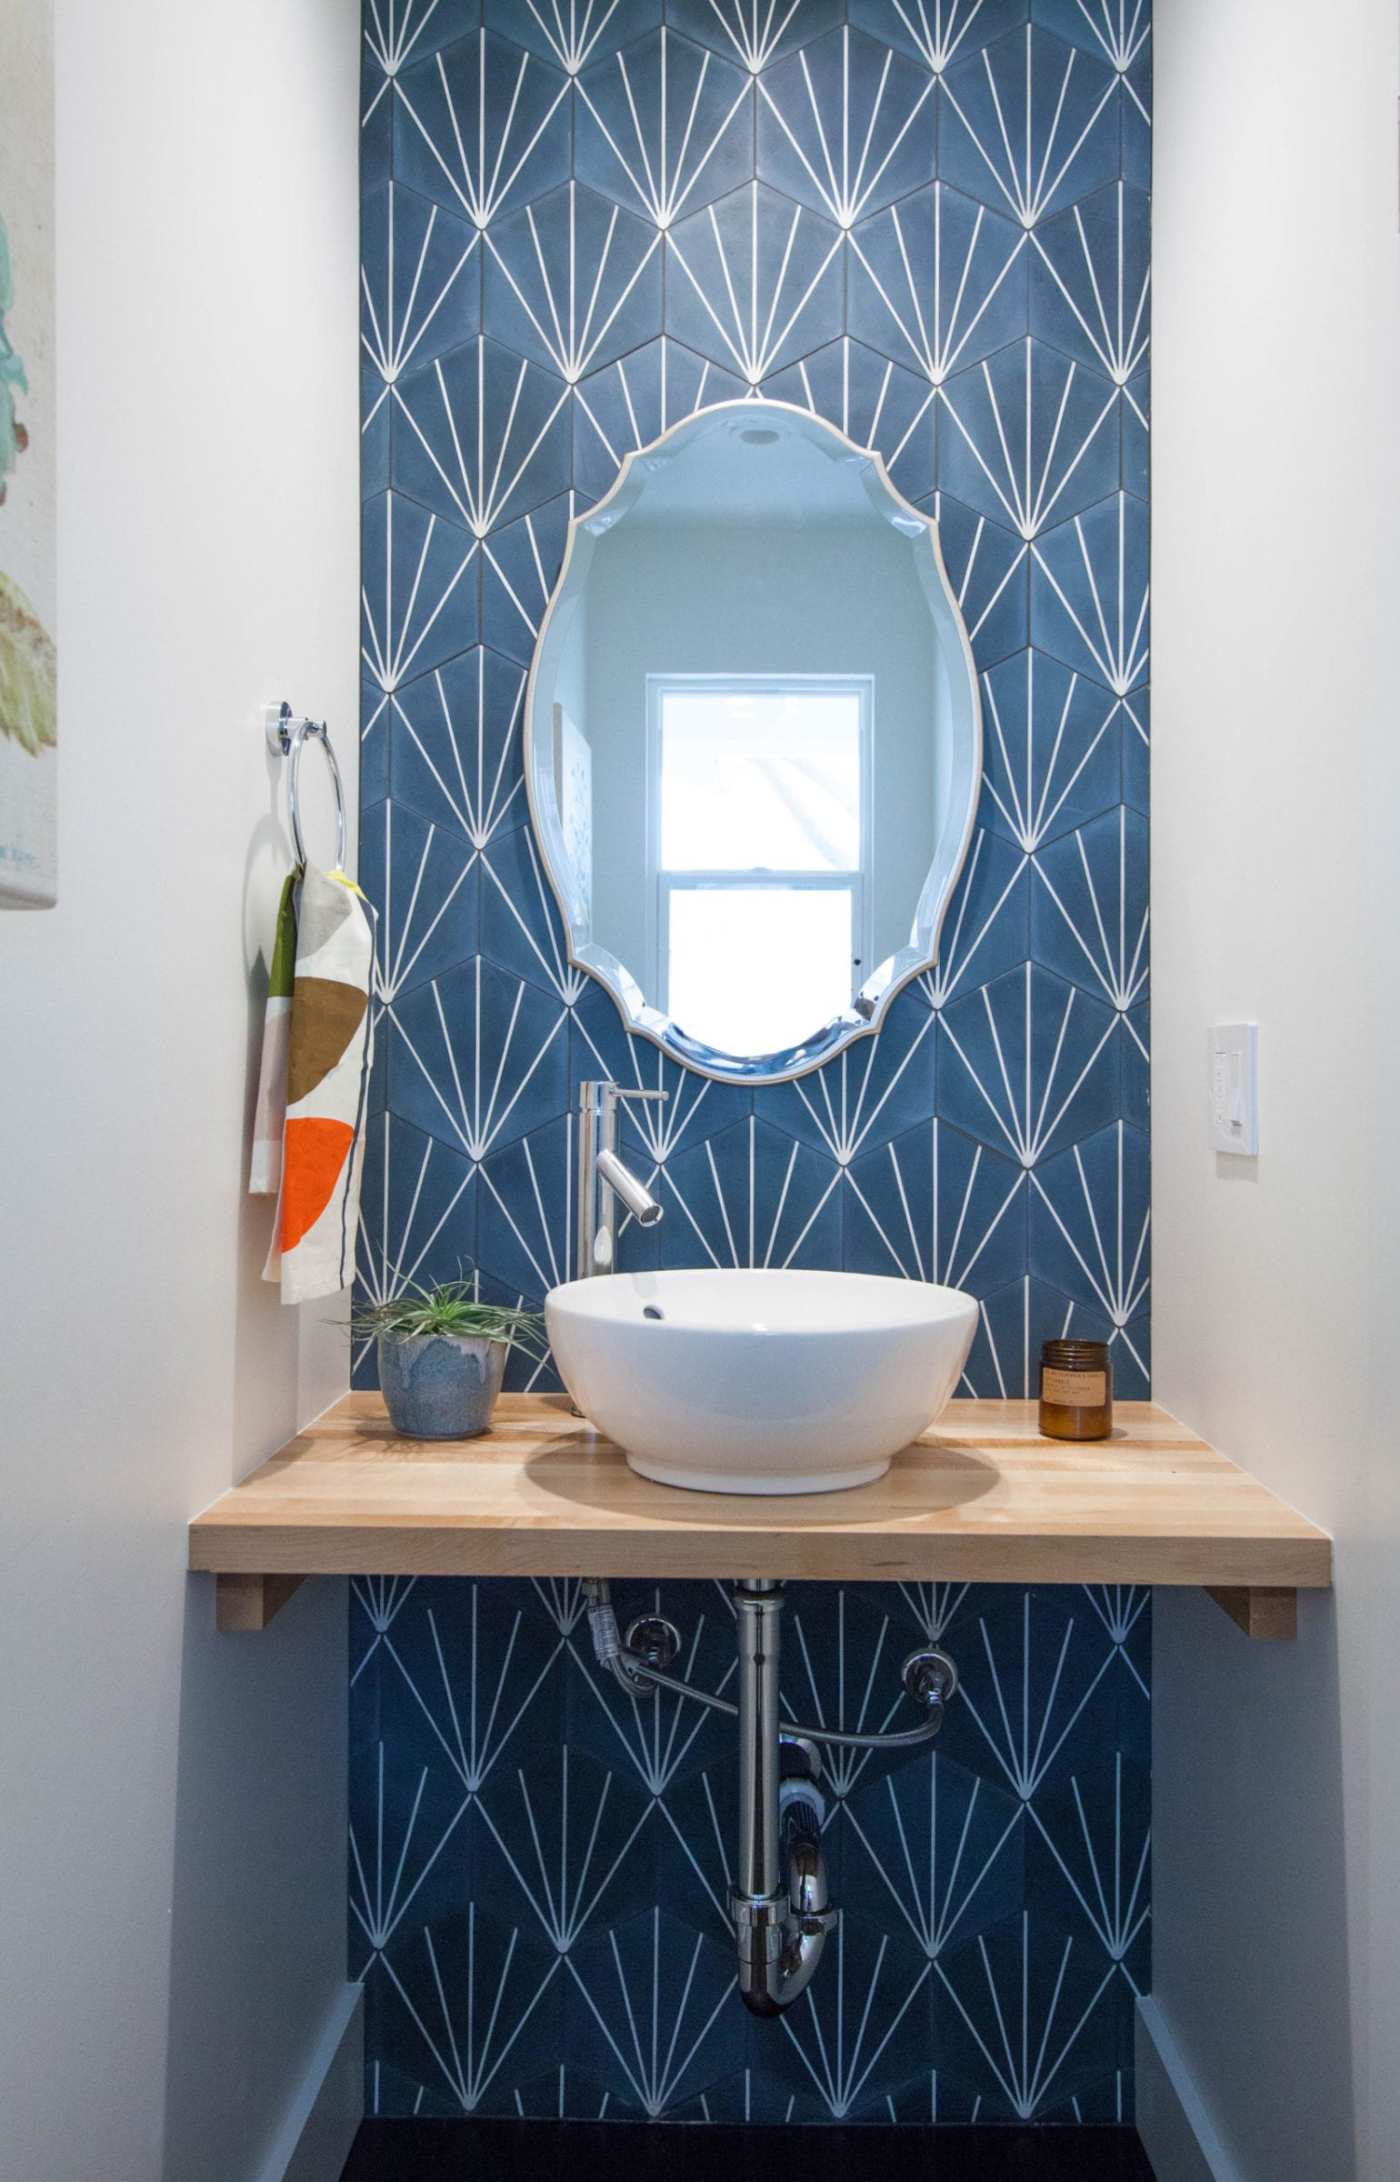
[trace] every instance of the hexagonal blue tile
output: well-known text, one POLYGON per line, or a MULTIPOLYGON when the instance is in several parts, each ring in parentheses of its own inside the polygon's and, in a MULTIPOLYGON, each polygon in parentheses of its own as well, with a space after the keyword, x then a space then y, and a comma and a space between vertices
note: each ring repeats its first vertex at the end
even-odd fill
POLYGON ((393 124, 394 173, 399 180, 480 227, 567 179, 570 160, 569 78, 541 59, 483 30, 406 69, 397 77, 393 124))
POLYGON ((484 280, 484 323, 487 334, 554 371, 569 384, 661 333, 661 238, 654 228, 594 192, 572 182, 487 229, 484 280))
POLYGON ((847 26, 804 47, 800 53, 769 68, 758 77, 757 168, 759 179, 812 207, 845 228, 931 181, 934 169, 934 77, 883 43, 847 26))
POLYGON ((575 161, 578 178, 664 230, 753 176, 752 93, 744 73, 667 28, 589 69, 579 78, 575 161))
POLYGON ((842 231, 823 218, 756 182, 673 227, 667 241, 667 331, 754 386, 796 358, 818 347, 842 329, 842 231))
POLYGON ((983 204, 940 183, 862 222, 851 234, 849 320, 851 332, 896 360, 919 371, 934 385, 1024 334, 1027 328, 1026 237, 1018 227, 983 204))
POLYGON ((1119 145, 1117 79, 1113 70, 1054 36, 1028 25, 953 66, 942 80, 938 170, 942 178, 1007 212, 1026 228, 1113 178, 1118 170, 1119 145))
POLYGON ((569 389, 555 374, 483 337, 407 375, 395 388, 391 464, 394 485, 401 491, 481 537, 554 497, 568 486, 570 459, 569 389))

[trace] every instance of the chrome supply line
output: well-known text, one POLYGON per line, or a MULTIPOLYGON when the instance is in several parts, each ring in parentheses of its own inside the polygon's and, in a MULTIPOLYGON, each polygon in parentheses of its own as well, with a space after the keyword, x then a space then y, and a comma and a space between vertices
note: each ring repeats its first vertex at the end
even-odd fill
POLYGON ((660 1615, 641 1617, 620 1634, 607 1579, 585 1579, 583 1586, 595 1656, 634 1701, 651 1689, 661 1690, 737 1719, 740 1758, 739 1835, 735 1885, 729 1897, 738 1955, 739 1992, 752 2013, 779 2015, 808 1985, 839 1914, 829 1901, 821 1837, 826 1815, 817 1745, 877 1750, 909 1748, 933 1740, 957 1686, 957 1668, 948 1654, 929 1646, 909 1655, 901 1670, 905 1693, 929 1715, 917 1729, 866 1734, 785 1723, 779 1716, 779 1669, 784 1586, 776 1580, 744 1578, 737 1582, 733 1596, 739 1651, 738 1703, 692 1686, 667 1672, 680 1652, 680 1632, 660 1615))
MULTIPOLYGON (((901 1676, 907 1696, 928 1709, 930 1717, 916 1728, 880 1733, 845 1731, 779 1720, 777 1733, 784 1742, 806 1741, 823 1746, 877 1751, 907 1749, 933 1740, 941 1728, 944 1709, 957 1688, 957 1666, 948 1654, 929 1646, 913 1653, 902 1663, 901 1676)), ((610 1585, 607 1579, 583 1579, 583 1585, 595 1658, 610 1670, 623 1689, 634 1698, 645 1693, 647 1685, 737 1719, 739 1704, 686 1682, 662 1669, 649 1654, 632 1648, 619 1634, 610 1600, 610 1585)))

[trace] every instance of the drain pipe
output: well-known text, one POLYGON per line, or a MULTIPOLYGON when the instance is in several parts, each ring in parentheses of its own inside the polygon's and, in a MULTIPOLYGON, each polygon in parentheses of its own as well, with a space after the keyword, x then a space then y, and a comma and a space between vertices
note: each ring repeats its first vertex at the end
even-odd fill
POLYGON ((820 1745, 879 1751, 907 1750, 928 1743, 938 1732, 958 1682, 957 1665, 944 1651, 927 1644, 905 1658, 900 1672, 905 1694, 925 1715, 916 1728, 869 1733, 784 1722, 779 1717, 780 1630, 785 1587, 773 1579, 740 1579, 733 1594, 739 1653, 738 1703, 679 1679, 669 1672, 682 1647, 675 1625, 658 1614, 636 1619, 620 1633, 607 1579, 583 1579, 595 1657, 632 1699, 659 1690, 738 1719, 740 1757, 738 1877, 729 1899, 739 1958, 739 1991, 752 2013, 770 2018, 782 2012, 808 1985, 839 1914, 830 1905, 821 1839, 827 1808, 820 1786, 820 1745))
POLYGON ((739 1653, 740 1828, 736 1884, 729 1898, 738 1947, 739 1989, 745 2004, 758 2016, 775 2017, 801 1993, 814 1973, 838 1912, 829 1906, 820 1830, 824 1808, 815 1780, 815 1752, 800 1743, 779 1744, 779 1678, 782 1584, 743 1578, 734 1593, 739 1653), (786 1784, 780 1783, 783 1747, 803 1770, 786 1784))

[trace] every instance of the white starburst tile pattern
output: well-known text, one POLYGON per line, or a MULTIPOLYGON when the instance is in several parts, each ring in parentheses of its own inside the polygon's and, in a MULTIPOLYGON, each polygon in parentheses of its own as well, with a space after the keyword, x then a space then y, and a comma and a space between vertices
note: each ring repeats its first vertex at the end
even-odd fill
POLYGON ((849 0, 850 19, 887 40, 898 50, 911 52, 935 75, 940 75, 958 58, 988 43, 1025 18, 1024 0, 849 0))
POLYGON ((1053 838, 1119 804, 1123 792, 1122 739, 1128 711, 1122 701, 1046 656, 1029 649, 983 675, 985 808, 989 823, 1005 833, 1029 856, 1053 838))
POLYGON ((521 823, 525 803, 521 753, 522 711, 526 676, 523 669, 482 646, 409 684, 392 699, 388 729, 390 744, 390 794, 395 805, 414 811, 431 825, 457 828, 476 851, 484 849, 498 832, 521 823))
POLYGON ((486 329, 495 337, 553 368, 569 386, 616 356, 630 352, 661 331, 661 238, 657 230, 571 180, 559 191, 486 230, 485 311, 486 329))
POLYGON ((1026 329, 1025 235, 1008 220, 940 182, 893 205, 852 231, 849 314, 852 330, 895 359, 918 369, 934 387, 940 387, 952 372, 998 350, 1026 329))
POLYGON ((716 51, 737 60, 755 76, 785 53, 833 28, 841 19, 841 0, 668 0, 668 18, 679 28, 716 51))
POLYGON ((565 1745, 494 1781, 477 1801, 484 1832, 499 1861, 490 1858, 487 1885, 495 1898, 510 1897, 512 1909, 536 1918, 555 1951, 564 1956, 590 1925, 648 1905, 652 1889, 640 1839, 656 1808, 650 1798, 632 1791, 608 1767, 574 1753, 565 1745))
POLYGON ((387 79, 393 79, 409 61, 423 56, 452 34, 454 11, 451 0, 366 0, 364 11, 364 36, 367 55, 387 79))
POLYGON ((1053 522, 1099 499, 1118 482, 1120 471, 1117 390, 1086 367, 1028 339, 956 377, 942 389, 943 411, 954 429, 943 432, 939 485, 958 499, 1007 524, 1029 542, 1053 522))
MULTIPOLYGON (((660 1230, 622 1229, 623 1265, 830 1266, 967 1287, 981 1314, 963 1391, 1006 1398, 1033 1393, 1041 1339, 1070 1331, 1110 1341, 1119 1392, 1149 1387, 1147 738, 1150 17, 1140 0, 366 0, 364 62, 362 879, 378 913, 380 1035, 361 1211, 365 1297, 463 1273, 491 1300, 535 1303, 570 1270, 577 1085, 602 1075, 670 1096, 626 1115, 628 1152, 667 1206, 660 1230), (879 1033, 794 1085, 715 1083, 627 1032, 606 990, 573 964, 526 814, 520 756, 525 680, 574 514, 607 492, 623 460, 684 414, 747 394, 793 402, 879 452, 904 494, 934 515, 981 676, 985 737, 980 819, 935 964, 895 1000, 879 1033)), ((578 1583, 359 1578, 351 1592, 350 1970, 365 1976, 370 2110, 733 2121, 1127 2119, 1134 1998, 1148 1987, 1150 1599, 1142 1590, 926 1585, 792 1588, 782 1684, 788 1715, 876 1729, 902 1718, 898 1663, 922 1641, 949 1644, 964 1678, 934 1755, 832 1754, 826 1845, 842 1926, 797 2015, 760 2038, 737 2001, 726 1912, 738 1790, 731 1728, 717 1714, 623 1691, 592 1662, 578 1583)), ((619 1611, 668 1613, 682 1633, 681 1674, 709 1690, 733 1689, 733 1614, 723 1585, 631 1584, 619 1611)), ((508 1385, 554 1387, 552 1365, 511 1354, 508 1385)))
POLYGON ((561 567, 570 517, 577 503, 572 489, 536 507, 514 521, 494 530, 483 542, 481 566, 482 586, 482 636, 487 644, 528 670, 543 614, 561 567))
POLYGON ((725 1951, 711 1938, 676 1925, 659 1909, 593 1937, 566 1960, 581 2005, 577 2012, 579 2052, 602 2074, 618 2070, 630 2101, 650 2118, 658 2118, 690 2098, 718 2073, 724 2044, 716 2031, 732 1997, 732 1975, 725 1951))
POLYGON ((569 387, 549 370, 483 337, 410 375, 393 389, 392 443, 395 475, 406 491, 479 539, 558 493, 568 483, 569 387))
POLYGON ((392 693, 407 679, 467 649, 475 641, 479 624, 478 586, 475 579, 476 541, 466 532, 400 495, 387 491, 370 500, 363 511, 362 656, 367 674, 382 693, 392 693))
POLYGON ((523 50, 482 30, 395 76, 394 155, 396 175, 427 196, 461 212, 480 229, 524 199, 566 179, 569 160, 570 78, 523 50))
POLYGON ((371 426, 391 386, 409 365, 460 343, 478 330, 480 298, 474 261, 480 245, 479 232, 390 181, 366 199, 362 215, 362 349, 383 387, 367 407, 363 426, 371 426))
POLYGON ((1149 1920, 1148 1879, 1151 1839, 1146 1778, 1125 1765, 1122 1751, 1114 1752, 1110 1773, 1098 1768, 1092 1776, 1071 1775, 1067 1791, 1029 1807, 1044 1852, 1064 1882, 1072 1907, 1084 1915, 1109 1959, 1119 1967, 1135 1998, 1140 1994, 1132 1956, 1149 1920))
POLYGON ((1115 1118, 1119 1101, 1115 1016, 1074 987, 1030 964, 954 1003, 942 1015, 943 1061, 941 1109, 950 1119, 1030 1171, 1068 1139, 1115 1118))
POLYGON ((822 1979, 813 1981, 782 2022, 786 2036, 785 2079, 818 2096, 831 2120, 843 2120, 903 2080, 930 2050, 931 1964, 893 1934, 846 1915, 825 1951, 822 1979))
POLYGON ((1027 230, 1052 211, 1111 178, 1119 161, 1117 83, 1113 70, 1028 24, 956 65, 942 80, 946 129, 939 165, 947 177, 976 196, 987 190, 1027 230))
POLYGON ((1042 225, 1033 233, 1032 324, 1037 334, 1096 366, 1122 390, 1146 364, 1150 337, 1149 304, 1150 278, 1149 209, 1145 194, 1120 181, 1042 225))
POLYGON ((1083 2078, 1078 2057, 1092 2048, 1087 2035, 1092 2019, 1117 1979, 1117 1966, 1077 1937, 1035 1918, 1028 1909, 1006 1933, 980 1938, 934 1968, 971 2046, 992 2074, 1006 2117, 1028 2122, 1066 2096, 1068 2085, 1083 2078))
POLYGON ((850 1195, 846 1207, 845 1264, 851 1270, 939 1282, 964 1289, 980 1297, 1014 1279, 1025 1261, 1027 1192, 1019 1166, 936 1117, 856 1162, 847 1172, 850 1195))
POLYGON ((411 1943, 390 1949, 375 1957, 376 1979, 391 1988, 405 2018, 394 2027, 410 2055, 410 2068, 432 2075, 436 2090, 447 2094, 459 2114, 475 2113, 517 2048, 526 2058, 534 2047, 521 2043, 529 2026, 536 2041, 551 2012, 545 2004, 552 1997, 561 1966, 558 1955, 547 1957, 515 1928, 507 1932, 472 1902, 463 1917, 416 1929, 411 1943))
POLYGON ((572 77, 587 63, 660 20, 662 0, 575 0, 486 0, 486 19, 488 26, 556 63, 572 77))
POLYGON ((758 170, 760 177, 849 229, 858 219, 931 180, 934 166, 934 78, 879 42, 847 27, 807 47, 758 78, 758 170))
POLYGON ((920 1951, 932 1961, 953 1945, 1019 1909, 1024 1881, 1022 1826, 1025 1807, 984 1780, 942 1757, 930 1756, 849 1800, 844 1816, 862 1854, 846 1856, 844 1868, 848 1899, 874 1918, 895 1907, 920 1951))
MULTIPOLYGON (((1032 17, 1067 40, 1102 55, 1119 74, 1126 76, 1145 53, 1151 33, 1151 10, 1146 0, 1032 0, 1032 17)), ((1144 104, 1141 109, 1144 119, 1151 119, 1144 104)))
POLYGON ((1032 546, 1032 633, 1035 644, 1123 697, 1143 683, 1147 672, 1149 606, 1147 508, 1135 495, 1125 492, 1044 533, 1032 546))
POLYGON ((818 345, 816 329, 828 322, 842 290, 842 231, 827 220, 759 183, 755 183, 673 227, 668 238, 667 325, 679 340, 709 356, 754 387, 804 350, 818 345))
POLYGON ((1110 1348, 1120 1344, 1144 1380, 1148 1369, 1143 1318, 1149 1282, 1148 1255, 1150 1220, 1147 1181, 1147 1145, 1140 1133, 1122 1121, 1061 1153, 1032 1177, 1031 1268, 1050 1284, 1108 1321, 1110 1348))
POLYGON ((753 173, 751 87, 743 73, 712 53, 664 30, 626 49, 580 78, 576 162, 580 177, 634 211, 642 212, 662 234, 681 216, 730 191, 753 173))

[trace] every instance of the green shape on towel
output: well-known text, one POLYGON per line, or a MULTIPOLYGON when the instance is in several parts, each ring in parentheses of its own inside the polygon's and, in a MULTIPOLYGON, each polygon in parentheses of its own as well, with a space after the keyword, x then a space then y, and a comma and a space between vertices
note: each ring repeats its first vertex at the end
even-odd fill
POLYGON ((297 937, 295 890, 298 874, 292 871, 285 879, 279 903, 273 952, 269 972, 268 998, 291 998, 294 983, 297 937))

